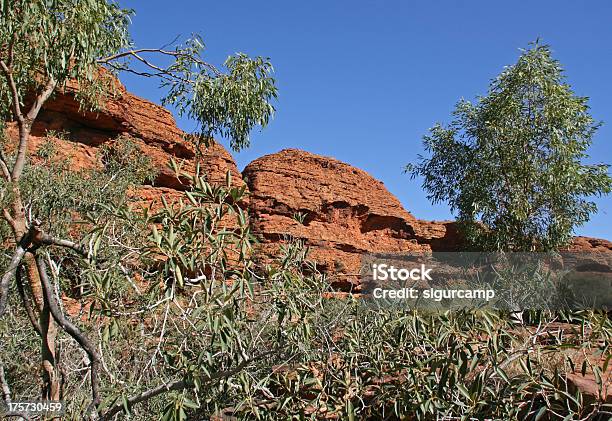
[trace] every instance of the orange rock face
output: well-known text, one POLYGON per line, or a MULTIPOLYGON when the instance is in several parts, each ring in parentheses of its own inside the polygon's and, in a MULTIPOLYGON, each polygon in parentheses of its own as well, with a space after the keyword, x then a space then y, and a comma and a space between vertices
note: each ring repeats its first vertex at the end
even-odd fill
MULTIPOLYGON (((291 237, 303 239, 311 251, 310 257, 319 263, 320 269, 334 275, 337 286, 348 289, 358 282, 362 255, 371 252, 451 251, 461 249, 461 243, 455 222, 420 221, 402 207, 399 201, 378 181, 365 172, 340 161, 298 150, 285 150, 278 153, 261 157, 247 166, 243 173, 251 194, 248 205, 253 230, 262 241, 261 249, 266 256, 277 255, 281 244, 291 237)), ((181 161, 184 170, 194 173, 196 160, 196 150, 176 124, 170 112, 162 107, 128 93, 117 81, 117 95, 107 101, 99 112, 81 111, 75 98, 76 88, 70 85, 46 104, 33 128, 30 146, 31 153, 38 149, 46 137, 57 144, 60 157, 67 160, 74 169, 90 168, 99 165, 98 148, 122 135, 130 135, 156 167, 158 175, 151 185, 137 187, 130 193, 138 204, 159 206, 162 194, 171 200, 180 197, 180 191, 188 188, 183 180, 179 180, 168 166, 171 159, 181 161), (48 135, 52 131, 63 133, 64 140, 48 135)), ((200 158, 201 165, 211 183, 223 183, 228 169, 232 174, 233 185, 241 187, 244 183, 232 157, 224 147, 213 141, 200 158)), ((571 247, 571 251, 612 251, 612 242, 578 236, 571 247)), ((9 137, 16 138, 16 127, 9 124, 9 137)))
MULTIPOLYGON (((33 127, 30 145, 30 152, 36 151, 46 137, 56 144, 62 143, 57 149, 60 157, 69 161, 72 169, 90 168, 100 164, 97 152, 100 146, 115 139, 121 135, 129 135, 134 139, 142 152, 150 158, 157 171, 157 176, 151 185, 136 189, 131 193, 135 198, 143 203, 152 201, 157 203, 162 195, 173 197, 179 196, 177 190, 183 190, 187 187, 169 167, 170 160, 174 159, 181 163, 184 170, 191 173, 195 171, 196 154, 195 147, 185 139, 185 133, 178 128, 172 114, 163 107, 128 93, 117 80, 117 94, 108 100, 99 112, 81 111, 75 98, 76 88, 70 85, 63 91, 58 93, 45 105, 33 127), (61 141, 55 136, 49 136, 53 131, 69 141, 61 141)), ((243 185, 240 174, 230 153, 221 145, 213 141, 210 147, 204 149, 199 161, 211 183, 224 183, 226 171, 231 171, 234 185, 243 185)), ((15 125, 9 125, 8 131, 10 138, 17 139, 17 132, 15 125)))
POLYGON ((593 252, 597 253, 606 252, 612 252, 612 242, 602 239, 593 238, 587 237, 579 236, 575 237, 572 243, 569 248, 570 251, 577 252, 593 252))
MULTIPOLYGON (((451 221, 425 221, 417 219, 403 208, 399 201, 378 181, 365 172, 340 161, 298 150, 289 149, 257 159, 248 165, 243 172, 251 194, 249 210, 253 231, 262 241, 261 250, 268 256, 278 254, 279 245, 292 238, 303 239, 310 250, 310 257, 319 264, 319 268, 330 274, 336 288, 358 290, 359 277, 364 253, 448 251, 454 251, 463 249, 457 224, 451 221)), ((577 236, 569 249, 573 251, 592 252, 612 252, 612 243, 604 240, 577 236)))
POLYGON ((364 171, 331 158, 324 157, 298 150, 291 149, 259 158, 248 165, 243 172, 251 193, 250 204, 250 213, 253 230, 263 241, 262 249, 273 255, 279 244, 291 237, 303 239, 311 251, 311 257, 318 262, 322 270, 335 274, 337 283, 344 287, 349 287, 358 281, 362 254, 370 252, 392 252, 425 251, 441 245, 446 237, 449 247, 456 242, 451 223, 426 223, 418 220, 403 208, 399 201, 378 181, 364 171))

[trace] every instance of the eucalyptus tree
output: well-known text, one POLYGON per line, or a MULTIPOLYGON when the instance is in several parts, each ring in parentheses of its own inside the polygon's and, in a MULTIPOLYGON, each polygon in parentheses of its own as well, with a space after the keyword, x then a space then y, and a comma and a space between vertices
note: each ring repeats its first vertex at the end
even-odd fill
POLYGON ((436 124, 423 139, 427 157, 419 156, 418 162, 407 167, 412 176, 422 176, 424 188, 433 202, 447 202, 462 224, 466 238, 473 246, 491 250, 553 250, 570 242, 574 229, 588 221, 597 208, 591 197, 610 193, 612 182, 606 164, 587 164, 587 151, 600 124, 589 115, 588 98, 575 95, 567 83, 560 63, 553 58, 549 47, 536 42, 528 49, 523 51, 517 63, 508 67, 491 82, 487 95, 479 98, 475 103, 465 100, 459 101, 453 113, 453 121, 448 125, 436 124))
POLYGON ((1 194, 2 216, 10 228, 14 249, 8 268, 3 270, 0 285, 0 317, 5 313, 12 281, 23 272, 34 300, 34 308, 25 307, 40 335, 42 343, 43 399, 58 399, 62 397, 58 368, 58 357, 55 343, 58 326, 74 338, 88 355, 90 360, 93 414, 101 401, 97 381, 100 359, 95 346, 77 327, 66 319, 53 297, 52 288, 42 250, 53 247, 66 248, 87 256, 89 252, 80 245, 45 231, 45 221, 26 211, 23 183, 29 158, 31 130, 46 102, 70 83, 79 86, 77 99, 82 107, 95 109, 103 106, 105 97, 114 94, 112 76, 123 71, 158 80, 167 93, 163 103, 175 105, 179 111, 198 121, 199 129, 193 138, 206 140, 211 134, 218 133, 228 136, 231 148, 238 150, 249 145, 249 134, 255 126, 266 126, 274 111, 272 103, 277 92, 270 62, 262 57, 251 58, 243 54, 232 56, 219 69, 202 58, 204 46, 202 40, 195 36, 171 47, 157 48, 137 48, 129 36, 129 24, 132 11, 121 8, 116 2, 103 0, 1 0, 0 8, 0 130, 8 123, 18 126, 17 143, 6 141, 0 151, 1 194))

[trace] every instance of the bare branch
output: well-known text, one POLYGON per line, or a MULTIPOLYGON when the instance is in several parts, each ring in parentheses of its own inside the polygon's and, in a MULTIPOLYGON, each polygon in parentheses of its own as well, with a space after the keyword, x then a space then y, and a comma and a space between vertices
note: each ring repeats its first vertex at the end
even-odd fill
MULTIPOLYGON (((143 402, 169 391, 178 391, 193 387, 192 383, 185 380, 177 380, 170 383, 160 385, 127 399, 127 407, 129 408, 136 404, 143 402)), ((218 380, 228 378, 238 373, 252 363, 278 351, 272 350, 258 355, 250 359, 245 360, 234 368, 230 370, 217 372, 208 377, 204 378, 200 383, 201 387, 218 380)), ((109 420, 114 416, 124 410, 124 402, 115 405, 105 412, 101 417, 101 421, 109 420)))
POLYGON ((139 71, 120 65, 113 63, 108 63, 108 66, 118 71, 121 71, 133 74, 139 76, 150 78, 154 78, 157 77, 164 80, 169 81, 175 80, 173 78, 169 77, 166 73, 158 72, 153 73, 149 72, 139 71))
POLYGON ((38 334, 42 336, 42 331, 39 323, 30 304, 29 300, 25 293, 24 287, 21 270, 21 267, 19 267, 16 272, 16 283, 18 291, 27 315, 33 327, 38 334))
POLYGON ((68 240, 58 239, 47 234, 41 233, 38 240, 39 244, 60 246, 61 247, 68 248, 87 258, 89 257, 88 251, 83 247, 73 242, 68 240))
POLYGON ((44 296, 52 316, 55 320, 81 347, 87 354, 90 360, 91 387, 92 397, 92 404, 94 408, 98 407, 101 401, 99 390, 99 378, 98 371, 100 362, 100 358, 95 347, 87 337, 80 331, 78 327, 71 322, 62 314, 52 289, 47 273, 46 265, 42 257, 39 253, 35 258, 43 290, 44 296))
POLYGON ((167 55, 176 56, 176 52, 167 50, 159 49, 133 49, 135 50, 130 50, 122 52, 96 60, 100 64, 107 64, 118 59, 128 57, 136 54, 149 52, 153 52, 167 55))
POLYGON ((131 57, 135 58, 151 68, 168 74, 169 71, 153 64, 141 55, 143 53, 155 53, 177 58, 187 58, 192 62, 210 70, 217 76, 221 76, 222 74, 216 67, 211 64, 204 61, 197 57, 179 50, 180 51, 175 51, 160 49, 136 49, 132 50, 126 51, 97 60, 98 64, 105 64, 110 65, 112 62, 122 58, 131 57))
POLYGON ((187 56, 187 54, 177 51, 168 50, 160 49, 146 48, 141 49, 137 49, 125 51, 97 60, 98 64, 107 64, 118 59, 137 55, 143 53, 156 53, 169 56, 176 57, 187 56))

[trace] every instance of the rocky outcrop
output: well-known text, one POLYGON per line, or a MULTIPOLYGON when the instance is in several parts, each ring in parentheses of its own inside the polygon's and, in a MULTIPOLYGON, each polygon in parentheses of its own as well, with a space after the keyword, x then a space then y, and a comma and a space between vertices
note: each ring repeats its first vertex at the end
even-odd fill
MULTIPOLYGON (((252 195, 247 205, 253 232, 261 239, 260 252, 267 257, 278 255, 280 245, 293 237, 304 241, 311 251, 310 255, 328 275, 338 289, 358 291, 362 257, 365 253, 450 251, 462 249, 456 223, 418 220, 403 208, 399 201, 378 181, 365 172, 340 161, 298 150, 289 149, 259 158, 247 166, 243 173, 252 195)), ((86 169, 100 165, 98 148, 122 135, 128 135, 136 141, 142 153, 148 156, 157 169, 157 178, 149 185, 136 187, 130 194, 136 202, 146 206, 159 204, 161 195, 176 199, 187 186, 183 180, 178 180, 168 166, 171 159, 181 160, 184 170, 194 172, 196 152, 168 110, 128 93, 116 80, 117 95, 105 101, 101 110, 96 112, 81 110, 75 98, 76 86, 69 86, 47 103, 34 126, 29 147, 32 153, 47 141, 55 142, 60 159, 67 161, 72 169, 86 169)), ((200 158, 201 166, 212 183, 224 183, 226 171, 231 171, 234 186, 244 185, 233 158, 221 145, 212 141, 200 158)), ((612 364, 602 376, 592 373, 570 373, 567 377, 569 390, 580 389, 589 401, 599 400, 610 403, 612 398, 610 383, 612 364), (599 388, 602 378, 605 388, 599 388)), ((610 266, 597 259, 591 259, 579 267, 579 280, 590 282, 584 289, 599 285, 595 291, 610 291, 610 266)), ((569 248, 571 252, 612 253, 612 241, 577 236, 569 248)), ((82 304, 66 296, 64 304, 73 317, 77 317, 82 304)), ((16 126, 8 124, 8 136, 17 139, 16 126)), ((594 365, 603 364, 602 360, 594 360, 594 365)), ((575 366, 582 365, 578 355, 575 366)))
MULTIPOLYGON (((262 242, 260 249, 264 255, 270 256, 278 254, 279 246, 291 238, 302 239, 310 249, 310 257, 319 264, 319 269, 327 273, 335 286, 341 289, 359 290, 359 275, 362 269, 362 259, 365 253, 380 253, 444 251, 454 251, 463 249, 457 223, 450 221, 425 221, 417 219, 402 207, 399 201, 377 180, 364 171, 337 160, 294 149, 289 149, 254 160, 242 172, 251 193, 250 210, 252 229, 262 242)), ((612 253, 612 243, 604 240, 577 236, 569 248, 570 252, 612 253)))
POLYGON ((250 213, 253 231, 263 241, 262 249, 268 254, 273 254, 280 243, 292 237, 302 239, 310 247, 311 257, 319 263, 321 269, 334 275, 333 280, 341 287, 348 288, 358 283, 362 254, 372 252, 392 252, 425 251, 444 246, 453 247, 457 242, 456 232, 452 222, 432 223, 420 221, 405 210, 397 199, 377 180, 364 171, 333 159, 294 149, 289 149, 254 160, 242 172, 251 193, 250 204, 250 213))
POLYGON ((569 250, 573 252, 585 252, 604 253, 608 253, 612 252, 612 242, 602 239, 578 236, 573 239, 573 243, 569 246, 569 250))
MULTIPOLYGON (((183 170, 193 173, 195 169, 196 157, 196 150, 193 144, 185 139, 185 133, 178 128, 171 112, 160 106, 131 94, 116 80, 113 80, 115 87, 115 94, 106 99, 98 111, 82 110, 75 98, 77 87, 70 84, 46 103, 32 129, 30 148, 31 152, 37 150, 44 141, 48 140, 59 145, 58 151, 60 158, 67 160, 74 169, 90 168, 99 164, 98 148, 105 143, 111 142, 121 135, 128 135, 135 141, 142 152, 149 157, 157 172, 156 178, 150 185, 135 189, 131 194, 138 200, 145 202, 158 202, 162 195, 177 197, 179 191, 188 188, 183 180, 179 180, 169 166, 170 160, 174 159, 182 163, 183 170)), ((220 183, 225 181, 225 175, 228 170, 233 174, 232 180, 235 185, 243 185, 240 174, 230 153, 221 145, 212 140, 210 147, 203 149, 200 158, 201 165, 211 183, 220 183)), ((15 139, 17 134, 15 125, 9 125, 8 134, 15 139)))
MULTIPOLYGON (((259 158, 247 166, 243 173, 251 193, 248 206, 253 230, 262 242, 260 249, 264 257, 277 255, 281 243, 292 237, 304 240, 320 269, 327 272, 340 288, 351 289, 358 283, 363 253, 380 252, 450 251, 461 249, 460 235, 454 222, 421 221, 412 216, 382 184, 364 171, 337 160, 298 150, 289 149, 259 158)), ((34 126, 30 146, 32 153, 48 140, 57 144, 60 158, 68 161, 73 169, 91 168, 99 164, 98 148, 122 135, 128 135, 137 143, 141 151, 150 158, 157 171, 157 177, 150 185, 138 187, 129 192, 138 203, 159 205, 161 195, 176 199, 187 186, 184 180, 178 180, 168 165, 171 159, 180 160, 185 171, 195 171, 196 150, 177 126, 170 112, 162 107, 128 93, 115 79, 116 95, 105 100, 100 111, 82 111, 75 99, 77 87, 69 85, 46 104, 34 126)), ((233 159, 224 147, 213 141, 200 157, 201 166, 212 183, 224 183, 226 171, 231 171, 234 186, 245 185, 233 159)), ((612 242, 578 236, 570 247, 571 251, 612 251, 612 242)), ((16 138, 16 127, 9 125, 9 135, 16 138)))

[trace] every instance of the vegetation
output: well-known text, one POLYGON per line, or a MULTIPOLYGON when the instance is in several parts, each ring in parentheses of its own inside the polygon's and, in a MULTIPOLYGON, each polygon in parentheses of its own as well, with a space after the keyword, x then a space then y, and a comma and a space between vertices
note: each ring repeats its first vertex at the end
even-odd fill
POLYGON ((453 113, 454 119, 448 127, 437 123, 424 138, 424 147, 431 155, 406 168, 414 176, 422 176, 424 188, 433 202, 447 202, 463 224, 466 237, 473 247, 489 250, 524 251, 542 251, 555 250, 569 242, 575 228, 585 223, 597 208, 588 198, 595 195, 608 194, 612 187, 607 165, 589 165, 584 163, 592 138, 599 126, 588 113, 587 98, 575 96, 564 78, 561 66, 552 56, 548 46, 536 43, 522 54, 516 64, 506 69, 491 83, 487 96, 478 98, 477 104, 461 99, 453 113))
MULTIPOLYGON (((61 315, 79 322, 79 330, 95 344, 100 365, 99 388, 104 397, 99 406, 100 420, 128 414, 134 419, 150 419, 153 414, 160 418, 176 420, 228 415, 241 419, 432 419, 443 416, 507 419, 535 419, 540 415, 556 419, 594 419, 611 411, 603 402, 583 395, 564 376, 570 372, 592 373, 601 391, 609 359, 599 361, 599 356, 609 354, 612 326, 605 314, 582 312, 555 316, 546 312, 532 312, 519 321, 498 313, 479 310, 429 314, 388 307, 367 306, 357 298, 331 299, 328 280, 307 259, 307 254, 299 241, 288 242, 278 260, 264 267, 256 265, 250 254, 252 239, 243 211, 235 204, 243 198, 244 189, 232 187, 230 177, 224 186, 210 186, 201 174, 186 175, 193 186, 178 203, 167 203, 155 213, 131 211, 124 203, 106 205, 90 215, 82 243, 91 245, 90 253, 49 249, 40 263, 51 268, 51 288, 70 298, 55 299, 58 307, 72 302, 70 317, 64 308, 61 315), (559 321, 576 325, 574 333, 560 331, 559 321)), ((18 303, 23 299, 15 292, 7 315, 0 322, 0 339, 5 346, 2 353, 7 381, 15 401, 38 393, 31 377, 37 366, 36 327, 18 303)), ((62 392, 68 399, 67 419, 80 419, 90 411, 91 393, 81 385, 90 379, 89 366, 77 341, 60 331, 62 392)), ((15 288, 27 291, 19 277, 15 288)))
MULTIPOLYGON (((4 222, 8 225, 9 235, 2 238, 6 244, 10 237, 16 246, 0 282, 0 317, 6 312, 12 279, 25 277, 32 302, 24 295, 23 305, 41 339, 42 359, 43 398, 57 400, 63 396, 58 345, 58 326, 77 341, 90 360, 91 405, 88 412, 98 417, 102 398, 98 383, 102 357, 90 339, 65 318, 60 305, 52 294, 47 257, 54 253, 50 248, 66 248, 86 256, 91 261, 95 252, 63 237, 71 210, 83 217, 90 211, 98 214, 94 222, 100 220, 100 210, 109 199, 109 188, 123 190, 136 180, 124 178, 124 174, 137 177, 143 174, 115 165, 115 159, 106 160, 108 172, 114 172, 104 185, 98 184, 105 178, 93 173, 86 177, 65 175, 61 168, 35 169, 30 173, 26 172, 31 130, 44 104, 54 93, 70 84, 77 84, 81 107, 98 108, 106 97, 113 94, 113 72, 126 71, 149 77, 157 77, 168 91, 165 102, 173 103, 200 123, 202 129, 197 140, 216 132, 229 135, 232 148, 239 149, 248 144, 248 134, 255 125, 265 126, 274 110, 270 102, 277 94, 268 60, 239 54, 227 60, 225 73, 201 58, 203 44, 197 36, 171 50, 134 47, 129 37, 128 24, 131 12, 105 0, 20 0, 0 2, 0 122, 15 122, 19 133, 14 155, 9 158, 5 146, 14 146, 4 142, 0 155, 2 178, 1 202, 4 222), (156 55, 171 59, 171 64, 165 67, 154 63, 156 55), (83 180, 95 180, 92 187, 103 188, 84 190, 83 180), (59 203, 51 202, 55 195, 59 203)), ((126 161, 125 151, 119 151, 117 155, 126 161)), ((51 272, 56 273, 57 266, 51 265, 51 272)))
POLYGON ((46 100, 68 83, 78 83, 82 106, 101 107, 104 96, 113 94, 108 72, 123 70, 160 78, 168 93, 167 100, 201 123, 200 140, 215 132, 228 135, 233 148, 247 146, 250 129, 267 124, 276 92, 268 60, 240 55, 228 59, 226 74, 200 59, 201 42, 196 37, 175 50, 137 49, 130 43, 127 28, 128 12, 104 0, 0 1, 0 98, 1 120, 18 126, 17 145, 4 138, 0 152, 0 207, 3 211, 0 239, 7 246, 0 255, 0 311, 0 389, 2 400, 63 399, 67 406, 64 419, 187 420, 227 415, 242 419, 431 419, 444 416, 508 419, 587 419, 612 413, 600 398, 583 396, 566 378, 570 370, 594 375, 600 396, 608 363, 587 356, 609 355, 612 329, 608 316, 589 312, 559 315, 536 311, 520 320, 479 310, 429 314, 366 305, 356 297, 334 298, 327 279, 308 258, 302 242, 290 238, 277 259, 264 265, 252 254, 253 237, 242 206, 246 188, 234 186, 229 172, 224 185, 210 185, 203 168, 184 175, 176 161, 170 164, 190 188, 175 202, 164 201, 158 209, 136 207, 130 200, 128 189, 155 175, 151 165, 130 138, 120 137, 100 150, 101 168, 70 172, 57 157, 56 132, 32 156, 28 151, 31 127, 46 100), (160 55, 174 59, 169 67, 156 66, 145 54, 160 55), (557 329, 558 321, 580 326, 573 335, 557 329))

